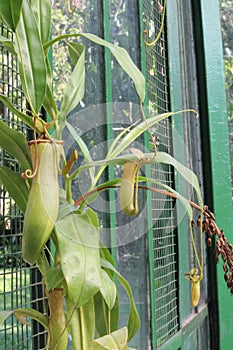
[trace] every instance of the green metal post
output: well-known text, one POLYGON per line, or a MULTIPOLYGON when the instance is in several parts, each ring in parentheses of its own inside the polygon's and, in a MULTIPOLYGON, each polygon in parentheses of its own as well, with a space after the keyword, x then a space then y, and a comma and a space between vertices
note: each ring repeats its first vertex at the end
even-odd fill
MULTIPOLYGON (((110 147, 111 143, 109 140, 112 140, 114 136, 112 126, 112 83, 111 60, 111 55, 110 50, 106 49, 105 52, 105 73, 106 95, 105 97, 106 99, 107 127, 107 132, 108 144, 110 147)), ((111 252, 117 265, 117 255, 116 232, 116 227, 115 204, 115 195, 114 190, 109 190, 109 199, 110 203, 109 207, 110 213, 110 220, 111 244, 112 247, 111 252)), ((109 0, 104 0, 103 6, 104 16, 104 39, 110 42, 110 34, 109 11, 109 0)), ((112 167, 108 167, 108 175, 109 179, 114 179, 114 170, 112 167)))
MULTIPOLYGON (((233 227, 232 212, 232 197, 230 177, 230 163, 226 106, 222 49, 221 28, 220 23, 219 0, 200 0, 200 5, 202 24, 202 31, 204 55, 204 62, 206 85, 208 129, 204 131, 209 139, 209 150, 205 150, 209 153, 209 158, 206 165, 209 169, 213 209, 215 214, 218 225, 223 229, 230 241, 233 227)), ((232 348, 233 320, 232 314, 233 312, 233 301, 227 288, 223 276, 223 271, 220 263, 217 270, 218 284, 219 332, 220 349, 224 350, 232 348)))

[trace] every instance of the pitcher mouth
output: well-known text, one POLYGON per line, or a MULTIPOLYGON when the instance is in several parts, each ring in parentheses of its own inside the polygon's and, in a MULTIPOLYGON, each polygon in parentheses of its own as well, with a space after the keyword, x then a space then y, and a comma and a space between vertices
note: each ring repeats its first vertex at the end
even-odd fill
POLYGON ((33 144, 48 143, 55 143, 59 145, 63 145, 64 143, 64 141, 63 140, 59 140, 53 139, 52 140, 48 139, 38 139, 29 141, 28 140, 28 144, 29 146, 33 144))

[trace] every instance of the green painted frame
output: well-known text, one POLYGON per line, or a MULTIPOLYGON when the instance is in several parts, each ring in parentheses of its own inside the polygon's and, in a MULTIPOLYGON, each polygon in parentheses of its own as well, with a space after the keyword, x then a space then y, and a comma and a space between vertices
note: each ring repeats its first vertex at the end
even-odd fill
MULTIPOLYGON (((209 168, 210 182, 210 194, 213 208, 219 226, 223 228, 226 234, 230 238, 231 231, 233 228, 232 205, 232 197, 230 175, 230 155, 228 137, 228 129, 226 107, 222 45, 219 4, 219 0, 200 0, 200 7, 201 17, 203 46, 206 87, 206 105, 208 128, 205 132, 208 137, 209 152, 207 159, 204 159, 205 166, 209 168)), ((220 350, 231 349, 232 344, 233 322, 232 311, 229 305, 231 305, 233 300, 226 286, 223 276, 222 266, 220 264, 217 269, 217 287, 218 299, 219 321, 219 336, 220 350)))

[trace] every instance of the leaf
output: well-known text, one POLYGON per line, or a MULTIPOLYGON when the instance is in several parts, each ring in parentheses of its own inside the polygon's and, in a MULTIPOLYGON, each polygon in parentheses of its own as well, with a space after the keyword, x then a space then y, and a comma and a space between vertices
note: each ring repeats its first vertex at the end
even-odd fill
POLYGON ((2 94, 0 94, 0 101, 3 102, 4 105, 8 107, 11 111, 12 112, 17 116, 26 124, 32 128, 33 128, 33 121, 32 117, 29 116, 17 110, 12 103, 8 97, 2 94))
POLYGON ((116 286, 113 280, 112 280, 104 269, 101 269, 102 276, 102 280, 100 289, 100 293, 101 293, 107 305, 110 310, 114 307, 116 299, 116 286))
POLYGON ((20 174, 13 171, 7 167, 5 166, 0 166, 0 180, 13 199, 19 207, 23 213, 25 212, 27 204, 29 193, 24 181, 21 177, 20 174))
POLYGON ((2 325, 5 321, 12 313, 14 311, 10 311, 4 310, 6 311, 0 311, 0 325, 2 325))
POLYGON ((95 213, 89 208, 85 213, 71 213, 57 221, 55 228, 61 260, 61 266, 67 285, 69 296, 78 307, 83 305, 97 292, 101 285, 101 272, 99 250, 99 235, 96 223, 97 218, 95 213), (95 220, 93 220, 92 216, 96 216, 95 220))
POLYGON ((67 316, 69 331, 71 333, 72 337, 72 350, 78 350, 82 349, 82 336, 81 332, 82 332, 81 328, 80 315, 79 309, 77 309, 75 304, 74 303, 69 297, 67 294, 66 298, 67 316))
MULTIPOLYGON (((83 155, 83 156, 87 163, 89 163, 93 161, 88 148, 85 143, 82 139, 76 132, 74 128, 70 123, 66 121, 66 125, 68 129, 72 136, 79 146, 83 155)), ((90 169, 90 175, 93 182, 94 174, 94 169, 90 169)))
POLYGON ((13 55, 15 56, 17 55, 14 47, 14 42, 13 44, 12 40, 9 39, 1 35, 0 36, 0 41, 5 48, 13 55))
POLYGON ((12 30, 15 31, 16 28, 20 17, 20 13, 22 5, 23 0, 1 0, 0 3, 0 17, 3 22, 12 30))
POLYGON ((48 40, 49 38, 51 27, 51 1, 49 0, 32 0, 31 2, 31 6, 36 19, 39 31, 42 44, 48 40))
POLYGON ((66 298, 67 312, 67 316, 69 327, 71 333, 72 339, 72 350, 93 350, 92 342, 94 337, 95 325, 94 303, 92 298, 84 305, 78 309, 69 297, 66 298))
POLYGON ((46 276, 44 275, 49 271, 50 267, 49 263, 44 250, 42 250, 42 251, 38 258, 36 262, 36 264, 42 275, 42 276, 46 276))
POLYGON ((16 31, 17 51, 20 64, 20 75, 23 88, 31 108, 33 114, 38 113, 44 99, 46 87, 46 68, 44 52, 41 41, 35 17, 30 5, 29 6, 28 0, 24 0, 23 3, 21 15, 16 31))
POLYGON ((135 85, 136 90, 139 96, 141 101, 144 101, 145 97, 145 79, 142 73, 133 62, 128 53, 125 49, 118 46, 112 44, 95 35, 89 33, 85 33, 81 35, 97 44, 104 46, 110 49, 113 55, 126 73, 130 76, 133 81, 135 85))
POLYGON ((28 324, 25 318, 25 317, 29 317, 35 320, 44 326, 44 328, 48 330, 49 326, 48 317, 46 316, 34 309, 28 308, 19 308, 21 309, 17 309, 10 311, 0 311, 0 324, 1 324, 12 314, 16 316, 20 322, 28 324))
POLYGON ((13 311, 13 313, 17 318, 20 317, 29 317, 35 320, 44 326, 44 328, 48 330, 49 328, 49 326, 48 317, 44 315, 38 311, 34 309, 28 308, 21 308, 13 311))
POLYGON ((168 113, 160 114, 147 119, 147 120, 142 122, 129 131, 122 139, 119 143, 112 151, 107 153, 106 159, 113 158, 117 156, 122 152, 136 139, 144 132, 148 130, 150 127, 164 119, 168 118, 174 114, 176 113, 169 112, 168 113))
POLYGON ((109 269, 115 273, 119 281, 126 291, 128 295, 130 302, 130 309, 128 321, 128 340, 132 339, 139 329, 140 327, 140 321, 133 297, 130 285, 129 284, 121 275, 115 268, 114 266, 107 261, 103 259, 101 259, 101 264, 103 268, 109 269))
POLYGON ((128 348, 127 344, 128 334, 127 327, 124 327, 103 337, 97 339, 93 341, 94 349, 95 350, 127 350, 128 348))
POLYGON ((52 92, 51 88, 50 87, 48 83, 46 86, 46 91, 45 96, 43 101, 43 105, 46 111, 51 119, 52 120, 56 120, 58 112, 57 109, 52 92))
POLYGON ((203 208, 203 202, 198 179, 194 172, 185 166, 183 165, 170 155, 168 153, 162 152, 157 152, 156 159, 155 157, 155 162, 160 163, 172 165, 183 177, 187 182, 191 184, 191 186, 195 189, 197 196, 198 202, 201 208, 203 208))
POLYGON ((68 49, 71 60, 73 65, 75 66, 77 63, 83 51, 83 45, 73 42, 68 42, 67 40, 68 49))
POLYGON ((94 336, 95 326, 95 322, 94 305, 93 298, 90 299, 90 300, 81 307, 80 308, 79 313, 80 311, 80 320, 82 332, 82 350, 92 350, 93 348, 92 343, 94 336))
POLYGON ((119 315, 119 302, 118 291, 117 291, 115 303, 112 309, 110 310, 107 305, 101 293, 97 292, 94 296, 95 312, 95 316, 96 330, 100 336, 103 336, 118 329, 118 325, 119 315))
POLYGON ((60 110, 58 114, 58 122, 63 123, 67 115, 74 109, 84 96, 85 84, 85 49, 83 45, 79 45, 79 50, 77 54, 77 62, 72 73, 71 74, 63 94, 63 98, 60 110))
POLYGON ((50 268, 47 272, 44 278, 44 281, 46 285, 46 287, 48 291, 52 290, 56 288, 60 288, 61 287, 64 280, 64 277, 61 268, 50 268))
POLYGON ((15 158, 18 160, 23 171, 29 168, 31 168, 31 158, 29 149, 27 141, 25 136, 21 133, 9 127, 6 123, 1 120, 0 121, 0 146, 13 156, 15 158))
POLYGON ((88 33, 82 34, 66 34, 59 36, 52 40, 44 44, 45 53, 49 48, 49 47, 58 41, 69 38, 73 37, 77 37, 81 36, 86 38, 97 44, 104 46, 110 49, 111 52, 114 56, 123 69, 131 78, 135 84, 136 90, 139 96, 141 101, 143 101, 145 97, 145 79, 141 71, 137 67, 132 60, 125 49, 110 43, 99 37, 95 35, 88 33))

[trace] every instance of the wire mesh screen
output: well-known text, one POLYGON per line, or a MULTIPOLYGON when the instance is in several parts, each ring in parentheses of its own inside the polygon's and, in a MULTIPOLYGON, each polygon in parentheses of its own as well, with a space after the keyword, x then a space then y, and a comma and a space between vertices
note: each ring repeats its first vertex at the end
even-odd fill
MULTIPOLYGON (((177 287, 177 267, 176 240, 174 219, 173 200, 157 193, 152 196, 153 249, 154 247, 154 286, 155 308, 152 312, 155 312, 156 326, 156 337, 157 347, 162 344, 178 330, 178 310, 177 287)), ((148 103, 150 116, 152 114, 164 113, 169 110, 168 77, 168 72, 166 54, 166 40, 164 28, 158 41, 154 45, 146 46, 146 63, 148 90, 148 103)), ((143 2, 144 20, 144 27, 147 32, 146 39, 149 43, 153 41, 160 29, 162 21, 163 7, 164 3, 156 0, 143 2)), ((170 121, 166 119, 154 128, 153 132, 157 141, 157 147, 159 151, 172 152, 172 142, 170 125, 170 121)), ((151 176, 167 185, 172 186, 173 178, 172 169, 168 166, 153 166, 151 169, 151 176)))
MULTIPOLYGON (((2 185, 0 188, 0 306, 1 310, 11 310, 22 307, 36 307, 41 310, 43 296, 41 286, 36 268, 29 268, 22 260, 21 246, 23 219, 22 214, 17 206, 7 193, 2 185)), ((38 335, 44 332, 38 328, 36 323, 32 323, 32 327, 19 323, 14 316, 8 319, 0 330, 0 348, 5 350, 24 349, 42 349, 45 344, 43 335, 38 335)), ((0 92, 5 94, 17 108, 25 112, 26 104, 20 85, 18 69, 15 58, 0 45, 0 92)), ((0 103, 0 119, 7 123, 11 128, 21 132, 27 137, 28 131, 24 124, 4 106, 0 103)), ((0 165, 10 167, 8 168, 19 173, 20 169, 17 161, 9 154, 0 148, 0 165)), ((0 34, 11 39, 13 34, 7 30, 1 23, 0 26, 0 34)))

